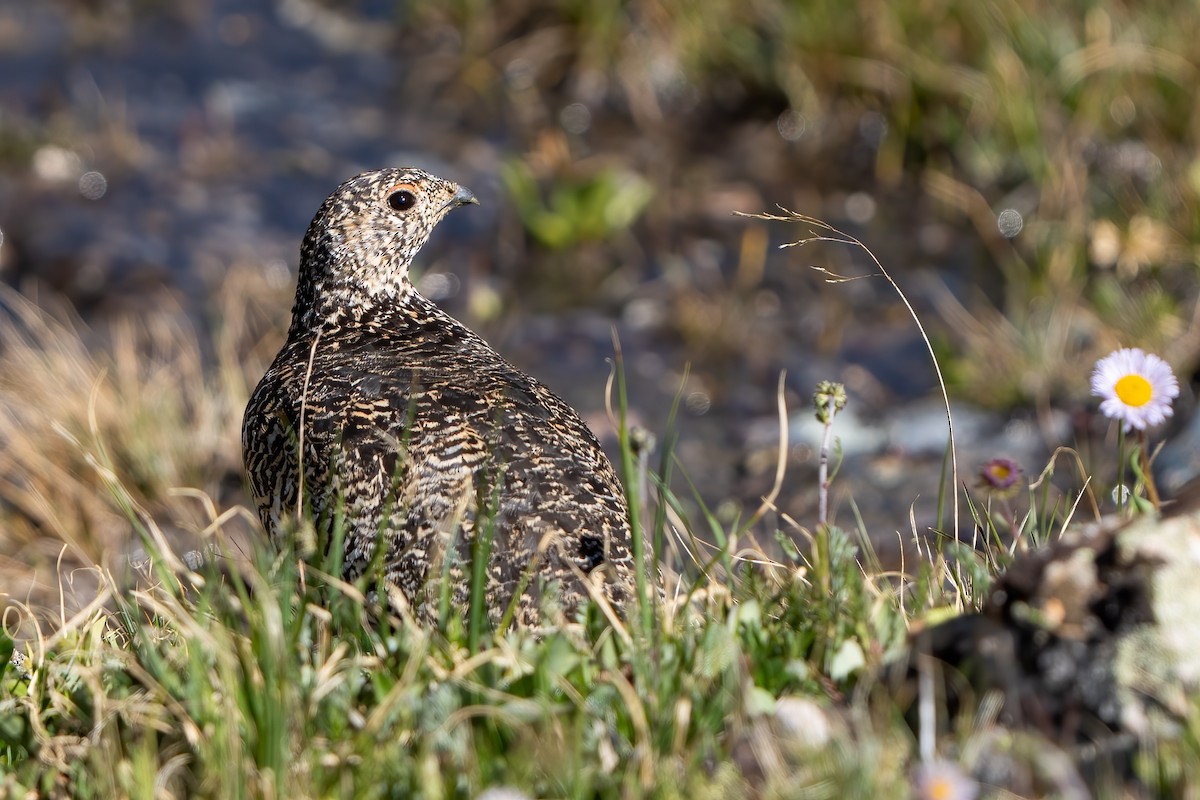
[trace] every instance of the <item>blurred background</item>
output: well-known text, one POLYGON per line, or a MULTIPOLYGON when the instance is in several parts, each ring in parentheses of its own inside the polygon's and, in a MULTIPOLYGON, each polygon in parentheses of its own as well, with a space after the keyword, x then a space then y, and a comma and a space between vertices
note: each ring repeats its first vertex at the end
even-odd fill
POLYGON ((973 486, 978 465, 998 455, 1015 458, 1032 481, 1061 444, 1077 450, 1053 463, 1060 488, 1070 490, 1114 460, 1112 430, 1087 397, 1092 360, 1117 346, 1143 346, 1172 362, 1185 389, 1158 462, 1168 491, 1192 475, 1191 383, 1200 355, 1196 270, 1200 230, 1200 17, 1194 2, 871 0, 450 0, 0 0, 0 568, 13 594, 58 590, 55 561, 77 564, 137 551, 129 519, 153 519, 171 535, 201 537, 217 519, 244 524, 239 434, 243 403, 284 338, 300 240, 315 209, 338 183, 364 169, 413 164, 472 188, 482 203, 449 216, 417 259, 420 289, 573 404, 611 446, 613 429, 603 405, 615 330, 625 357, 633 421, 664 441, 673 398, 679 397, 676 490, 730 525, 772 488, 780 449, 776 388, 785 370, 788 472, 777 507, 803 525, 815 524, 817 427, 809 403, 818 379, 845 381, 851 404, 835 425, 846 455, 833 492, 835 519, 886 544, 936 523, 946 428, 931 360, 904 304, 861 250, 824 244, 778 249, 813 232, 811 226, 733 216, 787 208, 820 218, 861 239, 890 271, 927 326, 955 404, 961 482, 973 486), (812 265, 862 279, 831 285, 812 265))

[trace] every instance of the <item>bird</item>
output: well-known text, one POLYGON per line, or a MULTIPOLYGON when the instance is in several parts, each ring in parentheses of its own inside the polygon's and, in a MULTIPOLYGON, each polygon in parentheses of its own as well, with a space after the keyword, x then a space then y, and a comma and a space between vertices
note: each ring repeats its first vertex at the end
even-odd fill
POLYGON ((296 293, 286 340, 249 399, 242 426, 243 461, 258 513, 272 543, 298 536, 300 518, 312 520, 321 554, 341 562, 343 579, 374 581, 372 592, 384 589, 391 608, 406 607, 416 619, 434 623, 445 597, 460 611, 469 604, 472 559, 486 557, 484 594, 488 618, 494 626, 507 619, 529 626, 544 624, 543 607, 568 615, 578 612, 589 598, 602 597, 618 615, 633 600, 635 579, 628 506, 620 480, 595 435, 567 403, 417 291, 410 274, 411 262, 449 211, 478 202, 472 191, 412 166, 365 172, 343 183, 321 204, 302 241, 296 293))

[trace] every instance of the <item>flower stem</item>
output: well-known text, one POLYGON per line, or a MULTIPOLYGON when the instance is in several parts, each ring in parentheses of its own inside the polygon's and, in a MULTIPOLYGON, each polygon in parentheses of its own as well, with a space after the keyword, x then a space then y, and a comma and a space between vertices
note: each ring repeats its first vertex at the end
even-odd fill
POLYGON ((1126 456, 1126 434, 1124 424, 1118 424, 1118 470, 1116 478, 1116 500, 1118 513, 1123 513, 1128 505, 1128 493, 1125 486, 1126 456))
POLYGON ((819 455, 818 474, 819 491, 818 498, 818 525, 825 525, 827 521, 828 507, 828 493, 829 489, 828 470, 829 455, 832 444, 832 425, 833 417, 836 412, 836 400, 831 397, 828 401, 828 417, 824 424, 824 433, 819 455))

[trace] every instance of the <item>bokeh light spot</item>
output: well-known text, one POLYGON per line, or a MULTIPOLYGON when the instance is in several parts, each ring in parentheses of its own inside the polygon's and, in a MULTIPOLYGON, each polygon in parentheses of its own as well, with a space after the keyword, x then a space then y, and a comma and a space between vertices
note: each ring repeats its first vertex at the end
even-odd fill
POLYGON ((788 141, 797 141, 804 135, 807 125, 807 120, 803 115, 792 109, 788 109, 778 116, 777 123, 777 128, 781 137, 788 141))
POLYGON ((574 102, 563 108, 559 115, 559 120, 564 130, 571 134, 578 135, 584 133, 591 128, 592 116, 589 108, 584 103, 574 102))
POLYGON ((864 224, 870 221, 875 215, 877 206, 875 199, 865 192, 854 192, 847 196, 844 206, 847 217, 856 224, 864 224))
POLYGON ((88 200, 98 200, 104 196, 107 190, 107 181, 104 175, 96 171, 90 171, 85 173, 80 177, 78 185, 81 196, 88 200))
POLYGON ((1014 209, 1010 208, 1001 211, 997 217, 997 223, 1000 234, 1007 239, 1013 239, 1022 231, 1024 223, 1022 215, 1014 209))

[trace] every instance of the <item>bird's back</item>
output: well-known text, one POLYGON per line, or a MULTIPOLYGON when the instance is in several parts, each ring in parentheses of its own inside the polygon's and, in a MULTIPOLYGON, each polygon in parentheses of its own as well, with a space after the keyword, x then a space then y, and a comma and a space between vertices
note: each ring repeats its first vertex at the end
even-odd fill
POLYGON ((627 507, 620 483, 594 435, 569 406, 534 379, 512 366, 476 335, 414 292, 403 305, 382 307, 365 314, 346 314, 313 331, 294 330, 252 396, 244 421, 243 438, 246 465, 263 522, 273 537, 290 530, 287 519, 308 512, 326 537, 340 518, 344 531, 344 576, 357 579, 374 563, 411 604, 428 613, 444 578, 456 603, 465 604, 469 592, 466 574, 475 535, 488 530, 492 540, 486 594, 492 618, 498 620, 516 597, 519 619, 533 623, 545 588, 553 583, 568 609, 577 606, 589 594, 585 582, 619 608, 633 596, 627 507))

